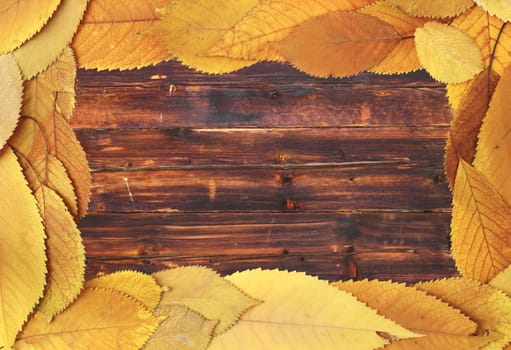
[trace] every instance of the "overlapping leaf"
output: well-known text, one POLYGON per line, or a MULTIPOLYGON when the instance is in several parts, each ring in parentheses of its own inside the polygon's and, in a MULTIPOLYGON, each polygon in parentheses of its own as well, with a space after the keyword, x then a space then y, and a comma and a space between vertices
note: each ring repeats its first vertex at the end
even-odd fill
POLYGON ((489 283, 492 286, 504 292, 509 296, 511 296, 511 266, 508 266, 507 268, 502 271, 492 279, 489 283))
POLYGON ((138 68, 149 65, 153 65, 162 61, 170 59, 168 51, 154 38, 147 34, 158 19, 156 9, 168 6, 169 0, 133 0, 125 1, 91 0, 83 20, 72 44, 78 58, 78 63, 80 67, 89 69, 93 68, 101 70, 106 69, 127 69, 138 68))
POLYGON ((511 3, 507 0, 474 0, 477 4, 487 11, 492 15, 495 15, 505 21, 511 21, 511 3))
POLYGON ((244 291, 263 302, 245 312, 233 328, 214 338, 210 346, 211 350, 226 349, 236 350, 267 349, 322 349, 326 350, 343 348, 356 350, 361 349, 376 349, 386 344, 386 340, 377 333, 384 333, 395 339, 411 338, 419 335, 405 329, 393 322, 384 318, 349 294, 327 284, 328 283, 301 273, 272 270, 249 270, 225 277, 244 291))
POLYGON ((12 134, 17 124, 19 117, 23 98, 22 83, 22 79, 19 68, 14 57, 11 55, 0 55, 0 100, 2 104, 2 108, 0 110, 0 149, 3 147, 8 139, 12 134))
POLYGON ((388 3, 413 16, 424 17, 432 17, 437 18, 454 17, 471 7, 473 4, 473 0, 452 0, 448 1, 440 0, 386 0, 388 3))

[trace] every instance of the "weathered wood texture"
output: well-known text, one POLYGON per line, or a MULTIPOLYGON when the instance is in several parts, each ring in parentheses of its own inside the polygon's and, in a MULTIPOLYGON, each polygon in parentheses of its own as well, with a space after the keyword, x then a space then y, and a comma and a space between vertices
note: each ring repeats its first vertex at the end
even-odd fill
POLYGON ((197 73, 173 62, 136 71, 118 72, 80 71, 78 75, 77 104, 73 125, 88 155, 93 174, 93 194, 89 214, 80 224, 88 255, 88 275, 124 268, 134 268, 148 272, 179 264, 202 264, 211 266, 223 273, 254 267, 293 269, 307 272, 332 280, 347 278, 381 278, 410 282, 457 274, 449 250, 450 195, 442 171, 443 150, 450 115, 443 86, 433 81, 422 72, 398 76, 361 75, 347 79, 318 79, 307 76, 286 65, 265 63, 229 75, 213 76, 197 73))

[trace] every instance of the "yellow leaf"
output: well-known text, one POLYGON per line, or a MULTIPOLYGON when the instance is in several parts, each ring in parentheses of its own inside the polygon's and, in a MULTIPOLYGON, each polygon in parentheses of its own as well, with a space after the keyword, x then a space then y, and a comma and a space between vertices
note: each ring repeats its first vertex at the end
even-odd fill
POLYGON ((421 65, 418 59, 413 36, 416 28, 423 26, 428 20, 410 16, 405 13, 394 8, 384 1, 379 1, 362 9, 358 12, 377 17, 381 20, 391 25, 401 38, 397 46, 377 65, 369 70, 373 72, 383 74, 406 73, 420 69, 421 65))
POLYGON ((511 120, 509 116, 511 112, 511 106, 509 102, 509 95, 511 91, 511 67, 508 67, 502 76, 496 88, 490 103, 489 108, 481 126, 476 153, 473 164, 490 182, 495 189, 499 192, 507 203, 511 205, 511 186, 509 186, 509 180, 508 175, 511 171, 511 158, 509 152, 511 148, 511 120))
POLYGON ((511 263, 511 235, 511 208, 493 188, 486 178, 478 171, 463 160, 460 160, 456 177, 453 194, 453 208, 451 228, 452 255, 460 272, 466 276, 486 283, 511 263))
POLYGON ((120 2, 108 0, 91 0, 79 29, 73 41, 72 46, 76 54, 79 66, 88 69, 94 68, 99 70, 108 69, 129 69, 152 65, 171 58, 166 49, 155 39, 147 33, 152 27, 158 18, 155 9, 167 6, 170 0, 133 0, 120 2))
POLYGON ((52 15, 59 4, 61 0, 3 0, 0 4, 0 23, 2 23, 2 29, 0 32, 0 54, 9 52, 17 48, 41 29, 52 15))
POLYGON ((489 283, 489 285, 501 290, 507 294, 509 296, 511 296, 511 265, 505 269, 495 276, 489 283))
POLYGON ((24 44, 13 52, 20 66, 23 77, 26 80, 30 79, 50 66, 59 56, 66 47, 71 41, 83 15, 87 4, 87 0, 61 0, 61 2, 52 18, 48 22, 43 29, 24 44))
POLYGON ((111 349, 120 350, 136 350, 140 349, 159 324, 159 320, 141 305, 132 299, 114 290, 94 289, 86 289, 73 304, 49 323, 41 313, 36 313, 27 324, 14 345, 14 349, 69 350, 111 349))
POLYGON ((478 5, 487 11, 492 15, 495 15, 506 22, 511 21, 511 2, 508 0, 474 0, 478 5))
POLYGON ((0 149, 3 147, 8 139, 12 134, 17 124, 21 109, 23 92, 22 80, 19 68, 14 57, 11 55, 0 55, 0 100, 2 104, 2 108, 0 110, 0 149))
POLYGON ((259 302, 246 295, 241 291, 218 275, 215 271, 199 266, 188 266, 158 272, 154 274, 157 283, 163 287, 164 291, 159 308, 167 305, 182 304, 203 315, 208 319, 220 321, 215 331, 217 335, 233 325, 239 318, 241 314, 259 302))
POLYGON ((481 350, 500 349, 511 340, 511 300, 502 292, 488 285, 466 278, 451 278, 447 279, 417 283, 416 287, 448 303, 453 307, 458 309, 479 325, 476 334, 481 335, 489 335, 491 339, 496 338, 489 344, 481 348, 481 350))
POLYGON ((113 289, 129 296, 135 299, 144 305, 148 309, 152 311, 156 306, 160 300, 161 292, 162 292, 161 288, 156 282, 154 278, 149 275, 134 271, 119 271, 114 273, 101 276, 86 282, 85 287, 90 288, 104 288, 113 289))
POLYGON ((399 43, 400 37, 390 25, 375 17, 359 13, 337 11, 315 17, 301 24, 296 28, 278 44, 279 51, 283 56, 299 69, 312 75, 322 77, 335 76, 339 77, 352 75, 371 68, 380 63, 399 43))
POLYGON ((43 185, 36 190, 35 195, 44 224, 47 237, 46 243, 48 258, 48 271, 47 284, 44 296, 37 309, 44 314, 49 321, 57 314, 69 305, 79 294, 83 285, 85 270, 85 252, 80 233, 72 216, 67 209, 62 199, 51 189, 43 185))
POLYGON ((420 335, 407 330, 393 322, 384 318, 349 294, 331 286, 326 282, 302 273, 257 269, 233 274, 226 278, 248 294, 264 302, 248 310, 232 328, 213 339, 209 349, 213 350, 224 349, 234 350, 239 349, 249 350, 256 349, 277 350, 290 349, 298 350, 307 349, 349 349, 353 350, 364 349, 378 349, 387 343, 386 339, 378 334, 385 334, 394 339, 416 337, 420 335))
POLYGON ((461 100, 459 109, 453 111, 453 116, 446 144, 444 165, 446 177, 451 188, 453 188, 457 169, 460 157, 470 164, 473 161, 475 153, 477 141, 477 137, 483 119, 489 106, 489 102, 497 84, 499 77, 492 69, 490 74, 487 68, 467 85, 461 100))
POLYGON ((219 57, 205 56, 209 49, 234 25, 251 9, 258 4, 260 0, 219 1, 211 0, 196 0, 192 2, 185 0, 173 0, 162 16, 160 21, 155 24, 152 33, 167 49, 173 55, 185 64, 198 70, 210 73, 223 73, 237 70, 255 63, 255 61, 219 57))
POLYGON ((338 288, 352 294, 370 307, 377 310, 380 315, 392 320, 417 333, 425 334, 425 337, 406 339, 398 341, 386 346, 385 349, 399 349, 406 350, 419 349, 437 350, 448 349, 478 349, 490 340, 486 337, 475 337, 471 335, 477 330, 477 324, 472 321, 458 310, 453 308, 446 303, 419 290, 414 287, 409 287, 405 285, 388 281, 349 281, 332 283, 338 288))
POLYGON ((432 22, 428 22, 422 28, 418 28, 415 32, 415 42, 418 55, 420 62, 433 78, 439 81, 447 83, 460 83, 470 79, 483 70, 483 63, 480 50, 474 39, 469 36, 465 33, 455 28, 442 23, 432 22))
POLYGON ((11 348, 17 334, 35 305, 42 295, 45 283, 46 265, 45 242, 44 230, 35 200, 23 176, 21 167, 18 163, 16 157, 10 147, 6 146, 0 153, 0 169, 2 169, 0 179, 0 224, 1 230, 0 239, 0 347, 7 349, 11 348))
POLYGON ((299 6, 292 0, 268 0, 262 1, 230 28, 208 53, 213 56, 221 56, 249 60, 260 60, 283 61, 283 57, 278 52, 273 45, 284 38, 298 25, 313 17, 337 10, 353 10, 370 4, 373 0, 301 0, 299 6))
POLYGON ((472 0, 451 0, 447 1, 441 0, 387 0, 388 3, 413 16, 424 17, 443 18, 454 17, 458 15, 469 8, 474 4, 472 0))
POLYGON ((198 313, 183 305, 164 305, 157 308, 155 316, 166 316, 166 320, 163 321, 144 347, 143 350, 199 350, 206 349, 210 341, 216 325, 218 321, 208 320, 198 313))
POLYGON ((491 67, 498 75, 502 75, 503 71, 511 62, 511 26, 507 25, 504 26, 504 22, 498 18, 490 15, 478 6, 474 6, 469 10, 459 16, 452 21, 451 26, 464 32, 474 39, 481 50, 485 67, 491 67))

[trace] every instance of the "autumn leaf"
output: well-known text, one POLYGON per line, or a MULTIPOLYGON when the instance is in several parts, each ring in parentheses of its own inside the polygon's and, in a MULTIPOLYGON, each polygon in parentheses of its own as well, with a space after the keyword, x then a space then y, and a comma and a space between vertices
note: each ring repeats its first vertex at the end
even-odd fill
POLYGON ((0 3, 0 23, 2 23, 2 29, 0 32, 0 54, 5 54, 17 48, 41 29, 45 25, 56 9, 61 0, 5 0, 0 3))
POLYGON ((419 28, 415 31, 415 42, 418 55, 420 61, 423 66, 434 79, 446 83, 460 83, 470 79, 483 70, 483 63, 480 50, 474 39, 461 31, 445 24, 434 22, 428 22, 423 27, 419 28))
POLYGON ((24 80, 32 79, 35 75, 43 71, 53 63, 71 41, 77 29, 86 7, 88 0, 61 0, 61 4, 58 7, 55 13, 42 30, 13 52, 20 66, 24 80))
POLYGON ((22 79, 19 68, 14 57, 11 55, 0 55, 0 100, 2 104, 2 108, 0 110, 0 150, 4 145, 13 132, 16 127, 20 114, 23 92, 22 79))
POLYGON ((86 13, 72 44, 77 57, 79 66, 88 69, 125 69, 140 68, 144 66, 153 65, 171 58, 166 49, 154 38, 146 33, 151 30, 158 17, 156 8, 162 8, 168 5, 170 0, 133 0, 120 2, 108 0, 90 0, 86 13))
POLYGON ((369 6, 363 8, 358 12, 376 17, 392 26, 395 31, 399 34, 400 38, 399 42, 395 48, 378 64, 370 69, 371 72, 386 74, 405 73, 417 70, 421 68, 415 47, 414 34, 417 27, 422 27, 427 20, 410 16, 405 13, 394 8, 384 1, 378 1, 369 6))
POLYGON ((173 305, 172 304, 159 306, 155 313, 156 316, 165 316, 166 318, 160 325, 144 347, 143 350, 199 350, 206 349, 211 340, 211 338, 218 321, 208 320, 200 314, 183 305, 173 305))
POLYGON ((224 1, 206 0, 196 0, 192 2, 185 0, 173 0, 163 13, 159 22, 155 23, 154 28, 151 32, 157 40, 163 44, 170 53, 187 66, 209 73, 223 73, 237 70, 256 63, 256 61, 207 56, 206 54, 212 46, 222 38, 224 34, 261 1, 259 0, 224 1))
POLYGON ((141 303, 149 310, 153 311, 160 300, 162 290, 153 277, 149 275, 134 271, 120 271, 109 274, 87 281, 85 285, 86 288, 94 288, 113 289, 135 299, 141 303))
POLYGON ((477 142, 477 138, 481 125, 483 119, 489 106, 490 100, 493 94, 499 78, 497 74, 492 70, 490 74, 487 68, 468 84, 460 103, 459 109, 453 111, 453 115, 446 144, 444 165, 446 177, 452 190, 457 170, 460 157, 470 164, 474 160, 477 142))
POLYGON ((489 181, 492 185, 502 196, 507 203, 511 205, 511 186, 509 186, 509 180, 508 175, 511 171, 511 159, 509 151, 511 148, 511 121, 509 117, 511 110, 508 97, 511 90, 511 67, 508 67, 502 76, 496 88, 488 110, 480 130, 476 153, 473 164, 489 181))
POLYGON ((407 13, 410 15, 420 17, 446 18, 450 17, 454 17, 458 15, 469 8, 473 5, 473 0, 450 0, 448 1, 440 0, 385 0, 390 4, 407 13))
POLYGON ((245 271, 231 275, 226 278, 247 293, 263 302, 244 313, 239 321, 229 330, 213 339, 209 349, 242 349, 247 350, 258 349, 321 349, 325 350, 343 348, 356 350, 361 349, 376 349, 386 344, 386 340, 378 334, 385 334, 395 339, 415 337, 420 335, 405 329, 391 321, 384 318, 349 294, 331 286, 327 283, 301 273, 259 269, 245 271))
POLYGON ((375 17, 359 13, 336 11, 321 16, 315 17, 301 24, 296 28, 278 44, 278 49, 283 56, 299 69, 311 75, 322 77, 334 76, 339 77, 352 75, 373 67, 381 62, 399 43, 400 37, 390 25, 375 17))
POLYGON ((258 302, 245 294, 240 290, 222 278, 214 271, 204 267, 198 266, 188 266, 158 272, 153 275, 158 284, 165 288, 158 309, 167 305, 182 304, 201 314, 211 320, 220 320, 215 332, 217 334, 223 332, 230 327, 237 321, 241 314, 251 307, 257 304, 258 302))
POLYGON ((419 290, 414 287, 388 281, 364 280, 362 281, 349 281, 332 283, 338 288, 352 294, 370 307, 377 310, 379 314, 400 324, 412 331, 425 335, 425 337, 406 339, 400 340, 386 346, 385 349, 399 349, 406 350, 419 349, 437 350, 450 349, 478 349, 490 341, 487 337, 475 337, 471 335, 477 330, 477 324, 472 321, 458 310, 453 308, 446 303, 419 290))
POLYGON ((222 56, 247 60, 260 60, 283 61, 283 58, 273 45, 286 37, 290 32, 300 24, 314 17, 330 12, 340 10, 353 10, 370 4, 373 0, 301 0, 299 7, 294 0, 267 0, 259 3, 226 32, 220 40, 209 50, 208 54, 214 56, 222 56))
POLYGON ((478 324, 478 329, 476 334, 489 336, 493 341, 480 349, 482 350, 500 349, 508 343, 511 339, 511 300, 502 292, 488 285, 466 278, 450 278, 438 280, 418 283, 416 287, 460 310, 460 311, 478 324))
POLYGON ((96 289, 85 289, 76 301, 62 313, 58 315, 49 323, 41 313, 36 313, 27 324, 14 345, 14 349, 69 350, 109 349, 128 350, 137 350, 141 348, 159 324, 160 320, 154 316, 140 304, 128 297, 114 290, 96 289))
POLYGON ((507 0, 474 0, 478 5, 487 11, 492 15, 495 15, 501 19, 505 21, 511 21, 511 3, 507 0))
POLYGON ((44 230, 35 200, 23 176, 21 167, 10 147, 6 146, 0 153, 0 166, 2 170, 0 178, 0 217, 2 231, 0 235, 0 291, 1 298, 0 309, 0 347, 7 349, 11 348, 16 336, 30 313, 42 295, 45 284, 46 267, 45 238, 44 230))
POLYGON ((47 284, 43 298, 37 308, 50 320, 75 300, 82 289, 85 271, 85 252, 80 233, 72 216, 67 209, 63 201, 56 192, 43 185, 34 192, 43 221, 47 237, 48 271, 47 284))
POLYGON ((504 292, 509 296, 511 296, 511 265, 510 265, 494 277, 488 284, 504 292))

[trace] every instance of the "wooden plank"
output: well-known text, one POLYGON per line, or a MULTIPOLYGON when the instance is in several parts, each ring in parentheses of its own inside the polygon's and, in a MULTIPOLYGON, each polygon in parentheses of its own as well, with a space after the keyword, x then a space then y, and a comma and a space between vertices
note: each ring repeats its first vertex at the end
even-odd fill
POLYGON ((433 210, 450 208, 451 200, 447 185, 443 180, 441 167, 416 167, 412 165, 386 164, 377 163, 359 164, 347 163, 338 167, 292 168, 272 169, 264 168, 227 168, 219 167, 141 171, 93 172, 93 190, 90 212, 144 212, 161 211, 165 212, 182 211, 188 212, 219 211, 280 211, 303 212, 371 209, 433 210))
POLYGON ((141 127, 164 128, 172 127, 193 128, 347 126, 360 125, 425 125, 450 123, 450 111, 447 104, 443 85, 432 81, 425 72, 417 72, 409 75, 381 76, 366 73, 345 79, 325 79, 313 78, 296 71, 288 65, 273 63, 262 63, 235 73, 217 76, 201 74, 185 68, 175 61, 134 71, 127 74, 112 72, 78 71, 77 106, 72 123, 77 128, 141 127))
POLYGON ((334 164, 346 162, 385 161, 411 162, 423 165, 442 164, 447 127, 380 127, 378 128, 330 128, 264 129, 132 129, 77 129, 77 135, 86 152, 92 169, 97 170, 140 168, 177 167, 181 166, 224 165, 242 166, 259 165, 334 164))
POLYGON ((423 279, 456 274, 454 264, 448 252, 449 246, 448 233, 450 214, 446 213, 389 213, 272 214, 242 213, 199 214, 161 213, 129 214, 95 214, 87 216, 80 224, 87 251, 89 276, 114 270, 120 266, 134 268, 148 272, 183 264, 202 264, 210 266, 223 273, 230 273, 236 270, 256 267, 275 268, 304 271, 331 280, 351 278, 390 278, 400 281, 412 282, 423 279))

